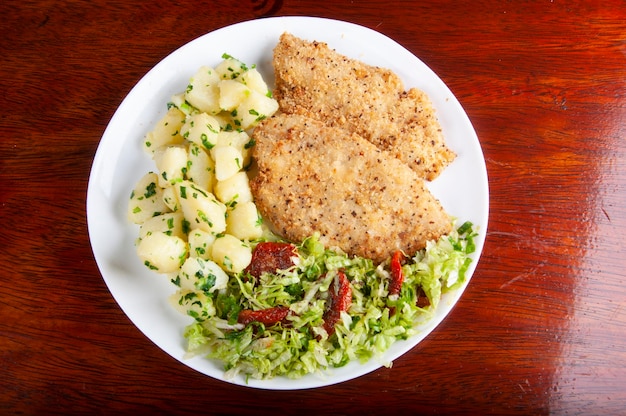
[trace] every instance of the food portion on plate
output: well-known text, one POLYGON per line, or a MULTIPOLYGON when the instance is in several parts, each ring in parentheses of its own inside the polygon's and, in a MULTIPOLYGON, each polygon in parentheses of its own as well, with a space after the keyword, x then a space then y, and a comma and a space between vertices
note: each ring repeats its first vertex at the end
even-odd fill
POLYGON ((332 52, 326 45, 284 34, 274 50, 275 90, 270 89, 258 69, 226 54, 217 66, 201 66, 182 93, 172 96, 167 112, 146 136, 142 147, 155 162, 155 170, 144 175, 132 191, 128 207, 128 219, 139 226, 136 252, 145 266, 172 281, 172 305, 191 319, 184 333, 189 355, 202 354, 222 362, 228 379, 240 374, 261 380, 279 376, 295 378, 381 357, 395 342, 416 335, 418 326, 433 316, 442 294, 464 284, 477 232, 469 221, 458 226, 424 183, 436 177, 456 156, 446 145, 429 98, 416 88, 404 91, 400 79, 389 70, 373 67, 332 52))
POLYGON ((402 80, 389 69, 372 66, 333 51, 326 43, 301 39, 286 32, 281 37, 274 51, 273 63, 276 79, 274 94, 283 112, 301 114, 357 134, 401 160, 423 178, 433 180, 454 160, 455 154, 446 144, 442 130, 429 97, 422 91, 416 88, 405 89, 402 80))
POLYGON ((301 115, 284 113, 266 120, 252 133, 256 144, 252 152, 259 169, 251 181, 252 194, 262 216, 277 234, 291 241, 300 241, 318 232, 320 241, 327 247, 336 247, 351 256, 366 257, 380 264, 398 250, 408 253, 413 253, 425 247, 427 241, 435 240, 451 231, 451 220, 439 202, 427 188, 422 178, 405 164, 358 135, 301 115))
POLYGON ((166 114, 144 138, 144 150, 153 158, 157 172, 148 172, 139 181, 131 193, 128 209, 128 217, 131 222, 141 225, 137 245, 137 253, 146 266, 158 273, 175 273, 180 270, 179 276, 193 280, 195 275, 213 276, 217 266, 227 272, 240 273, 248 264, 253 253, 249 241, 262 238, 263 232, 257 210, 252 200, 246 171, 250 164, 250 150, 254 143, 246 131, 277 111, 278 105, 258 71, 225 53, 222 63, 214 67, 202 66, 191 79, 184 92, 173 96, 166 114))

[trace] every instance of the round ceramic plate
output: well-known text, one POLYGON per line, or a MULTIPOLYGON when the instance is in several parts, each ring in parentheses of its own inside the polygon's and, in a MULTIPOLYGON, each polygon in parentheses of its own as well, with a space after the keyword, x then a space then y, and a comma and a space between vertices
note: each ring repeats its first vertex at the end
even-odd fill
POLYGON ((194 40, 173 52, 146 74, 122 102, 105 131, 95 155, 88 187, 87 210, 89 234, 96 261, 110 292, 131 321, 160 348, 185 365, 211 377, 232 383, 257 388, 282 390, 320 387, 346 381, 366 374, 399 357, 414 347, 446 317, 462 294, 474 271, 483 247, 488 218, 488 184, 485 164, 479 141, 469 119, 458 101, 438 76, 413 54, 391 39, 375 31, 353 24, 340 21, 308 17, 278 17, 245 22, 219 29, 194 40), (459 156, 429 187, 450 214, 458 218, 460 224, 468 219, 478 227, 479 235, 465 285, 455 291, 444 295, 432 320, 423 326, 419 335, 396 343, 386 352, 382 360, 372 360, 365 364, 351 363, 341 368, 330 370, 323 376, 309 375, 297 380, 278 378, 267 380, 246 380, 242 377, 225 380, 222 363, 202 357, 185 358, 184 328, 192 320, 173 309, 167 299, 176 289, 168 280, 148 270, 137 257, 134 242, 138 234, 137 226, 127 222, 126 211, 130 193, 137 181, 155 166, 141 148, 143 137, 167 110, 166 105, 173 95, 184 90, 191 76, 202 65, 214 66, 221 62, 222 53, 227 53, 249 64, 255 63, 269 85, 273 85, 272 52, 282 32, 289 32, 304 39, 322 41, 341 53, 369 64, 391 69, 403 79, 406 88, 417 87, 429 95, 436 109, 447 143, 459 156))

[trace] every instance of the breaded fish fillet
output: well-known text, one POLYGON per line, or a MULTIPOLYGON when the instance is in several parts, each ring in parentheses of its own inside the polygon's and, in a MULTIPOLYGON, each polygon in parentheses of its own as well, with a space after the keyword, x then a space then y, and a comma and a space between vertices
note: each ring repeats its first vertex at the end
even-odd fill
POLYGON ((404 162, 422 177, 428 180, 434 180, 447 165, 453 161, 455 154, 446 146, 441 129, 430 100, 424 92, 414 88, 405 91, 402 81, 390 70, 368 65, 355 59, 351 59, 332 50, 325 43, 305 41, 285 32, 274 50, 273 63, 276 81, 274 94, 283 112, 301 114, 324 122, 331 126, 344 128, 365 138, 381 149, 385 150, 404 162))
POLYGON ((358 135, 342 129, 327 126, 318 121, 304 116, 281 114, 264 121, 252 132, 256 143, 252 151, 259 170, 250 182, 255 202, 263 218, 268 221, 276 233, 291 241, 299 242, 317 232, 321 234, 321 242, 328 247, 339 247, 346 253, 382 261, 399 249, 410 255, 424 247, 427 240, 435 239, 451 231, 451 221, 438 201, 427 189, 423 180, 405 164, 379 149, 358 135))

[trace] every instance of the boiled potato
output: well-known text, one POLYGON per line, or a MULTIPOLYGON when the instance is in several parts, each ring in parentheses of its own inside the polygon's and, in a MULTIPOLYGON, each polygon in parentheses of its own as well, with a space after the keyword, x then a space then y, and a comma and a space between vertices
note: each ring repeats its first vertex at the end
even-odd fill
POLYGON ((178 146, 163 146, 155 152, 153 158, 155 162, 156 166, 159 171, 159 186, 165 188, 171 184, 184 179, 188 164, 187 147, 180 145, 178 146))
POLYGON ((203 150, 204 149, 194 143, 190 143, 188 151, 188 161, 187 178, 209 192, 213 192, 213 184, 215 180, 215 163, 208 153, 203 150))
POLYGON ((201 258, 206 260, 210 259, 211 253, 211 249, 213 244, 216 239, 215 235, 206 231, 199 229, 194 229, 189 232, 188 237, 189 251, 192 256, 201 258))
POLYGON ((236 81, 245 84, 247 87, 264 95, 271 96, 271 93, 266 83, 263 79, 259 71, 255 68, 252 68, 237 77, 236 81))
POLYGON ((234 116, 235 124, 244 130, 254 127, 262 120, 271 116, 278 110, 278 102, 274 99, 251 89, 251 94, 236 109, 236 115, 234 116))
POLYGON ((185 93, 180 93, 172 96, 169 105, 172 105, 180 111, 187 116, 193 113, 199 111, 194 107, 190 103, 186 101, 185 93))
POLYGON ((234 147, 230 146, 219 146, 214 148, 212 154, 214 155, 215 165, 215 178, 219 181, 225 180, 231 177, 241 170, 243 166, 243 157, 240 151, 234 147))
POLYGON ((225 231, 226 225, 225 219, 226 209, 225 205, 216 199, 213 194, 199 187, 192 182, 185 180, 176 184, 177 196, 181 206, 185 218, 189 223, 191 229, 201 229, 208 232, 217 234, 225 231))
POLYGON ((139 235, 139 239, 142 239, 148 235, 158 231, 168 235, 178 237, 182 239, 186 238, 183 225, 184 217, 182 212, 172 212, 159 215, 146 220, 140 227, 139 235))
POLYGON ((171 107, 168 111, 156 124, 152 130, 153 131, 148 132, 144 140, 143 145, 144 150, 150 154, 154 153, 159 147, 166 145, 174 145, 183 143, 184 139, 180 132, 185 120, 185 114, 175 107, 171 107))
POLYGON ((215 315, 216 309, 211 296, 203 292, 198 292, 190 290, 179 290, 170 297, 170 302, 177 310, 183 314, 188 315, 199 321, 205 320, 215 315))
POLYGON ((215 186, 214 189, 215 196, 222 202, 228 205, 234 201, 241 203, 252 201, 253 197, 250 189, 248 176, 246 172, 241 171, 222 181, 218 181, 215 186))
POLYGON ((145 236, 139 243, 137 247, 137 254, 147 267, 159 273, 167 273, 176 272, 181 266, 187 257, 188 251, 187 243, 179 237, 168 235, 162 232, 157 231, 145 236))
POLYGON ((215 161, 214 148, 227 145, 234 147, 239 150, 242 156, 242 167, 245 168, 250 164, 251 154, 251 149, 253 146, 254 142, 246 132, 241 130, 235 130, 233 131, 222 131, 218 134, 216 146, 210 151, 213 158, 215 161))
POLYGON ((127 216, 130 221, 136 224, 140 224, 152 217, 171 211, 165 203, 163 199, 163 190, 158 185, 158 175, 152 171, 142 177, 137 183, 131 194, 128 206, 127 216))
POLYGON ((229 234, 223 234, 218 237, 213 244, 211 256, 214 261, 222 267, 226 272, 238 273, 244 270, 249 264, 252 258, 252 250, 250 246, 237 238, 229 234))
POLYGON ((274 114, 278 109, 278 102, 272 98, 271 91, 256 68, 225 54, 217 67, 203 66, 190 78, 186 91, 173 95, 168 105, 168 111, 145 137, 143 147, 153 158, 158 172, 151 172, 142 178, 133 189, 128 208, 129 220, 140 225, 137 252, 146 266, 160 273, 178 272, 177 279, 181 288, 177 294, 178 307, 194 318, 210 316, 216 312, 208 293, 224 288, 228 280, 227 273, 239 273, 247 267, 252 257, 252 250, 248 242, 269 235, 254 203, 246 170, 251 164, 251 152, 254 142, 246 131, 254 127, 262 120, 274 114))
POLYGON ((246 147, 250 147, 251 137, 244 131, 238 131, 235 130, 231 131, 220 131, 217 137, 216 147, 223 146, 231 146, 241 150, 246 147))
POLYGON ((220 126, 222 132, 223 131, 234 131, 234 122, 229 112, 221 112, 221 113, 211 116, 213 117, 217 120, 220 126))
POLYGON ((220 96, 219 101, 221 109, 229 112, 236 108, 236 107, 250 95, 250 90, 247 86, 236 80, 226 79, 228 80, 221 80, 218 85, 220 92, 220 96))
POLYGON ((217 66, 215 67, 215 71, 220 79, 235 79, 241 74, 248 70, 248 68, 246 64, 233 57, 227 55, 223 55, 224 60, 217 66))
POLYGON ((172 186, 168 186, 162 190, 162 197, 163 201, 168 208, 172 211, 177 211, 181 208, 176 193, 176 189, 172 186))
POLYGON ((263 234, 262 222, 254 202, 248 201, 249 202, 237 203, 228 211, 226 232, 241 240, 252 240, 260 238, 263 234))
POLYGON ((219 92, 218 83, 220 78, 216 71, 212 68, 207 66, 202 66, 191 78, 185 94, 185 100, 202 112, 213 114, 218 114, 221 110, 219 106, 219 92))
POLYGON ((178 275, 178 283, 181 289, 197 290, 210 293, 216 290, 224 289, 228 281, 228 276, 220 266, 211 260, 206 260, 196 257, 188 257, 180 268, 178 275))
POLYGON ((218 134, 220 130, 220 125, 218 120, 212 116, 204 112, 194 114, 187 117, 181 129, 182 136, 191 142, 203 147, 208 150, 216 145, 218 134))

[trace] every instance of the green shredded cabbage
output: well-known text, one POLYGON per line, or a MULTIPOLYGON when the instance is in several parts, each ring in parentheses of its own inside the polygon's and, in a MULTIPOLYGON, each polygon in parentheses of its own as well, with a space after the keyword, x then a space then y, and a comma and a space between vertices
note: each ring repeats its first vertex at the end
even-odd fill
POLYGON ((299 262, 292 268, 272 274, 263 274, 257 284, 242 273, 231 275, 227 288, 219 292, 205 293, 194 303, 184 303, 180 292, 178 304, 196 319, 184 331, 189 354, 202 354, 223 362, 227 378, 238 374, 257 379, 264 379, 280 376, 298 378, 311 373, 322 373, 326 369, 340 367, 354 360, 365 362, 375 357, 380 357, 395 341, 407 339, 417 332, 417 325, 429 319, 437 307, 442 294, 463 284, 471 259, 469 255, 475 250, 474 239, 477 235, 471 222, 467 222, 417 253, 402 266, 404 280, 399 296, 390 298, 387 293, 390 279, 389 261, 376 265, 370 260, 357 257, 351 258, 343 254, 324 248, 315 236, 308 238, 298 246, 299 262), (329 288, 338 270, 343 270, 350 283, 352 294, 352 303, 348 313, 343 312, 332 337, 322 329, 329 288), (276 324, 270 327, 255 322, 245 326, 237 323, 237 316, 242 309, 259 310, 275 306, 288 306, 291 311, 287 324, 276 324), (215 310, 215 315, 197 314, 198 310, 215 310), (207 306, 197 302, 211 302, 207 306))

